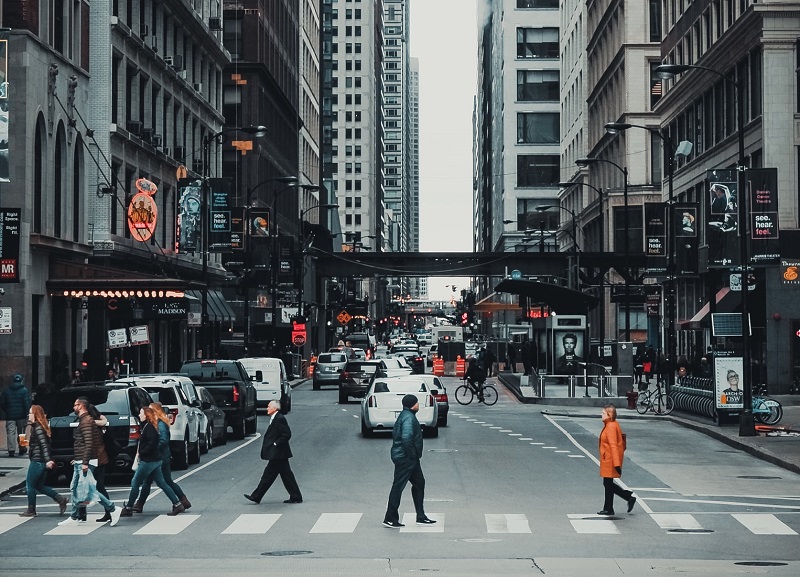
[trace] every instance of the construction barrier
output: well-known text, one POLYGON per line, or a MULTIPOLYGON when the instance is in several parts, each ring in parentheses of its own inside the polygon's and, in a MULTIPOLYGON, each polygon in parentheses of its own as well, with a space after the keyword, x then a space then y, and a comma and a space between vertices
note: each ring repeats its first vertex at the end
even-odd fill
POLYGON ((433 374, 436 376, 444 376, 445 370, 444 364, 444 360, 441 356, 436 356, 433 360, 433 374))
POLYGON ((312 355, 308 366, 308 378, 312 378, 314 373, 315 365, 317 358, 315 355, 312 355))
POLYGON ((456 360, 456 377, 464 377, 466 370, 466 361, 459 355, 456 360))

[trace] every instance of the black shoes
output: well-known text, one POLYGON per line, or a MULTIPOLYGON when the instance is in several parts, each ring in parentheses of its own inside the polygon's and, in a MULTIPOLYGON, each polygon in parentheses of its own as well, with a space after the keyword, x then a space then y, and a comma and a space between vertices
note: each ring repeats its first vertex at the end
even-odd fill
POLYGON ((384 520, 383 525, 388 528, 401 528, 405 526, 406 525, 402 524, 398 521, 394 521, 384 520))
POLYGON ((416 521, 416 525, 431 525, 436 523, 436 521, 426 517, 425 518, 417 519, 416 521))
POLYGON ((106 511, 104 515, 96 520, 96 522, 104 523, 112 520, 111 513, 107 511, 106 511))
POLYGON ((244 494, 244 497, 248 500, 256 504, 260 504, 260 500, 248 494, 244 494))
POLYGON ((633 496, 632 496, 628 499, 627 512, 631 513, 633 509, 637 499, 633 496))
POLYGON ((602 511, 598 511, 597 514, 600 515, 610 516, 615 514, 613 510, 600 510, 602 511))
POLYGON ((291 499, 291 498, 286 500, 283 502, 288 504, 290 503, 295 504, 304 502, 302 498, 298 499, 291 499))

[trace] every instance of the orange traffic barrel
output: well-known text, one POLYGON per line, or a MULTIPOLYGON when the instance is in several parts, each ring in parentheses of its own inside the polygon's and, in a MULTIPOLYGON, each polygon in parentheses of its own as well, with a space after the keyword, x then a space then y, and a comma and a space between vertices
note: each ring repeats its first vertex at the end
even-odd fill
POLYGON ((433 374, 436 376, 444 376, 445 369, 444 368, 444 362, 443 358, 437 356, 433 360, 433 374))
POLYGON ((466 363, 465 359, 462 359, 459 354, 456 361, 456 377, 464 377, 466 369, 466 363))

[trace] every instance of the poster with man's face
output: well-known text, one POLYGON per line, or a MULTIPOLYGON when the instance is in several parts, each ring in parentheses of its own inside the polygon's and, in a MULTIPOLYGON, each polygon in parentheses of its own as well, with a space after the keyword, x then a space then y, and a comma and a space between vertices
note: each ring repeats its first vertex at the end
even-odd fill
POLYGON ((736 357, 714 356, 715 395, 717 408, 743 408, 743 361, 742 357, 736 357))
POLYGON ((553 334, 554 374, 575 374, 583 372, 583 367, 580 363, 585 362, 584 349, 584 336, 583 331, 554 331, 553 334))

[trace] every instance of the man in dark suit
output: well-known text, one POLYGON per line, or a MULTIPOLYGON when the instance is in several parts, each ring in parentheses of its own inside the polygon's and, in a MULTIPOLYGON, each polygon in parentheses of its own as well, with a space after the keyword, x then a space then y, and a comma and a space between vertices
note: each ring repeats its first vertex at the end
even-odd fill
POLYGON ((279 475, 289 495, 289 499, 285 500, 284 503, 303 503, 302 495, 288 461, 293 456, 289 444, 291 436, 291 430, 285 417, 280 411, 280 402, 272 400, 268 405, 267 413, 270 417, 270 422, 265 433, 261 451, 261 459, 268 461, 257 487, 251 494, 243 496, 257 505, 279 475))

